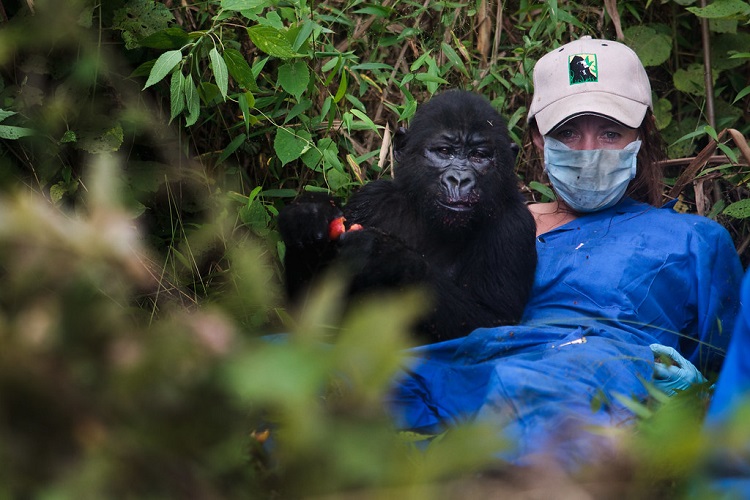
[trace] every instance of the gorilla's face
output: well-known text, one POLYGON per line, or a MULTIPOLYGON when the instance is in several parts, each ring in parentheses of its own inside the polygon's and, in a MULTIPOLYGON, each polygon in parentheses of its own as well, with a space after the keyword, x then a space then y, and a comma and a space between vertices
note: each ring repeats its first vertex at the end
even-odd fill
POLYGON ((429 168, 433 170, 434 203, 440 208, 457 213, 470 213, 482 199, 480 178, 486 174, 493 165, 494 156, 493 145, 478 133, 463 134, 457 131, 447 131, 434 137, 425 145, 424 158, 429 168))
POLYGON ((445 229, 450 236, 456 236, 456 230, 469 230, 481 221, 494 216, 507 203, 516 203, 517 188, 514 170, 515 156, 504 121, 485 98, 475 94, 462 92, 447 92, 433 98, 419 109, 408 130, 399 130, 394 141, 397 161, 396 180, 433 223, 433 233, 445 229))

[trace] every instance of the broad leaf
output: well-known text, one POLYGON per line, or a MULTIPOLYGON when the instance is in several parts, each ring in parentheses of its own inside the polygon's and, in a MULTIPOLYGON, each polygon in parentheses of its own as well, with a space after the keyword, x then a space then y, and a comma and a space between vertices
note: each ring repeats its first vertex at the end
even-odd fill
POLYGON ((159 82, 174 69, 174 67, 182 60, 182 54, 180 50, 172 50, 161 54, 154 64, 144 88, 144 89, 159 82))
POLYGON ((672 39, 667 35, 658 32, 653 28, 646 26, 635 26, 625 30, 626 42, 638 56, 644 66, 656 66, 660 65, 668 60, 671 54, 672 48, 672 39))
POLYGON ((750 13, 750 6, 746 1, 740 0, 715 0, 705 7, 688 7, 687 10, 699 17, 712 19, 713 18, 719 18, 730 17, 736 15, 745 15, 750 13))
POLYGON ((309 70, 306 63, 302 61, 298 61, 291 63, 287 63, 280 66, 278 70, 278 84, 287 92, 293 95, 299 100, 302 94, 308 86, 310 79, 309 70))
POLYGON ((180 70, 173 72, 170 87, 170 107, 171 109, 170 122, 180 114, 185 109, 185 101, 184 78, 180 70))
POLYGON ((738 201, 731 204, 724 209, 723 213, 732 217, 739 219, 745 219, 750 218, 750 199, 745 199, 738 201))
POLYGON ((17 112, 0 109, 0 122, 5 120, 7 118, 16 114, 17 114, 17 112))
POLYGON ((228 91, 228 71, 226 63, 215 47, 209 52, 209 56, 213 70, 215 80, 224 100, 226 100, 228 91))
POLYGON ((0 138, 13 140, 33 135, 35 133, 32 129, 14 126, 4 125, 0 125, 0 138))
POLYGON ((151 48, 164 50, 171 49, 178 49, 182 47, 190 41, 190 36, 183 29, 176 27, 168 28, 152 34, 138 41, 141 46, 151 48))
POLYGON ((282 59, 290 59, 302 55, 295 52, 292 45, 286 37, 283 32, 271 26, 257 25, 246 29, 249 37, 258 49, 272 56, 282 59))
POLYGON ((124 132, 122 126, 118 124, 116 126, 104 131, 87 131, 81 132, 78 142, 76 143, 76 147, 93 154, 109 153, 118 151, 122 144, 124 139, 124 132))
POLYGON ((197 89, 192 78, 192 75, 186 75, 184 82, 184 88, 185 100, 187 108, 186 126, 192 126, 197 120, 200 113, 200 100, 197 89))
POLYGON ((285 127, 278 127, 274 142, 274 149, 282 165, 284 165, 299 158, 309 147, 309 137, 304 137, 308 135, 305 131, 295 130, 285 127))
POLYGON ((253 9, 260 7, 264 7, 271 6, 272 2, 269 0, 221 0, 221 8, 226 10, 237 11, 241 11, 253 9))
POLYGON ((223 51, 223 58, 228 70, 229 74, 239 86, 247 90, 254 91, 258 90, 254 75, 247 61, 239 51, 230 48, 223 51))
POLYGON ((140 41, 154 33, 166 29, 174 17, 166 5, 152 0, 130 0, 124 7, 115 11, 113 16, 112 25, 115 30, 121 30, 126 49, 132 49, 140 47, 140 41))

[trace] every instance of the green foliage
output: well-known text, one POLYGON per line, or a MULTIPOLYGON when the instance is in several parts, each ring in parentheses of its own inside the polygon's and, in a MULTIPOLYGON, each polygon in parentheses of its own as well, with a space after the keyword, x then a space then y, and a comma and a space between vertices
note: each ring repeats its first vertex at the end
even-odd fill
MULTIPOLYGON (((0 47, 0 250, 6 283, 0 293, 0 437, 0 497, 124 497, 288 497, 369 493, 410 498, 448 497, 473 491, 464 476, 494 465, 493 454, 504 445, 490 429, 468 424, 436 437, 394 434, 379 402, 403 359, 406 326, 423 304, 419 294, 381 298, 344 317, 338 308, 340 285, 334 279, 316 293, 306 311, 287 311, 279 299, 281 245, 274 222, 279 209, 303 189, 329 192, 345 198, 360 184, 390 174, 390 138, 397 126, 406 125, 420 102, 449 87, 471 88, 485 94, 508 119, 512 137, 523 147, 518 168, 527 197, 544 202, 554 196, 523 139, 534 62, 551 48, 585 34, 614 39, 619 29, 647 66, 654 86, 656 121, 670 143, 671 157, 692 157, 713 140, 722 159, 694 172, 681 196, 681 207, 714 217, 729 228, 739 244, 748 238, 747 182, 750 176, 737 134, 747 137, 749 14, 746 1, 720 0, 701 8, 692 0, 652 2, 619 1, 611 13, 596 2, 386 2, 382 4, 261 0, 213 0, 183 3, 148 0, 37 0, 33 2, 4 2, 0 47), (709 21, 713 95, 706 96, 700 21, 709 21), (274 330, 288 333, 281 343, 259 338, 274 330), (716 111, 715 124, 706 115, 709 100, 716 111)), ((712 445, 701 438, 680 444, 679 435, 696 431, 694 404, 677 411, 655 395, 660 405, 631 403, 644 424, 625 438, 629 455, 643 460, 631 489, 641 493, 655 486, 683 487, 701 466, 697 456, 712 445)), ((673 184, 688 162, 667 173, 673 184)))

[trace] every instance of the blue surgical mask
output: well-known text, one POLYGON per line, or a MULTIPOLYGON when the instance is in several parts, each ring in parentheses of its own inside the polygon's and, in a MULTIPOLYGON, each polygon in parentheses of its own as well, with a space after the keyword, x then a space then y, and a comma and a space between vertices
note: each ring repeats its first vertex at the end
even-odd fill
POLYGON ((572 209, 577 212, 594 212, 608 208, 616 204, 624 195, 630 181, 635 177, 636 171, 637 154, 642 141, 637 140, 627 145, 624 149, 618 150, 599 149, 595 150, 573 150, 561 142, 549 136, 544 137, 544 156, 545 168, 553 188, 559 197, 572 209))

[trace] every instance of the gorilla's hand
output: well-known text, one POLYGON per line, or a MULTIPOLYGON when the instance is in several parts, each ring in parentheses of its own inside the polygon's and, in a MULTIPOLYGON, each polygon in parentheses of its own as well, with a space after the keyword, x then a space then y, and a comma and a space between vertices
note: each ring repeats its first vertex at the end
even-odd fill
POLYGON ((319 246, 328 244, 330 240, 329 235, 329 223, 343 214, 334 200, 326 195, 320 194, 306 193, 280 211, 278 218, 278 228, 288 249, 301 249, 313 246, 319 246))
POLYGON ((352 276, 352 291, 386 288, 397 289, 407 285, 412 285, 422 283, 428 280, 429 267, 426 261, 419 253, 405 245, 399 238, 375 228, 365 227, 363 229, 347 232, 341 235, 339 242, 339 256, 352 276))

